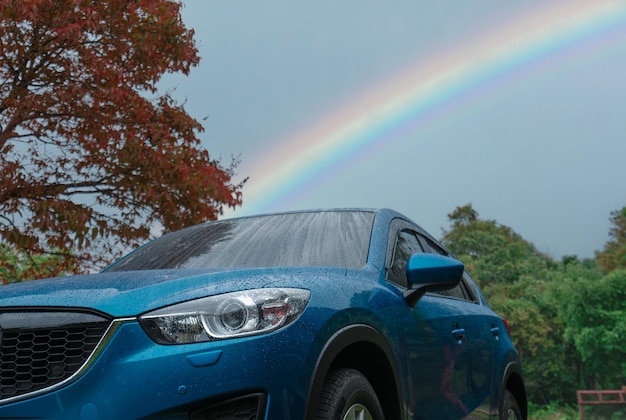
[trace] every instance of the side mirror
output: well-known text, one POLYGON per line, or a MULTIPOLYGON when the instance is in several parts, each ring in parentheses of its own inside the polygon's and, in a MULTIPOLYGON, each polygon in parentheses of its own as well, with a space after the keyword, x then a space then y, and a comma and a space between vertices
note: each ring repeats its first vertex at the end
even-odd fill
POLYGON ((408 284, 408 289, 404 294, 404 298, 408 305, 413 307, 417 302, 426 292, 452 289, 458 285, 462 277, 464 270, 464 265, 460 262, 452 258, 437 254, 419 253, 411 256, 407 263, 406 269, 408 284))

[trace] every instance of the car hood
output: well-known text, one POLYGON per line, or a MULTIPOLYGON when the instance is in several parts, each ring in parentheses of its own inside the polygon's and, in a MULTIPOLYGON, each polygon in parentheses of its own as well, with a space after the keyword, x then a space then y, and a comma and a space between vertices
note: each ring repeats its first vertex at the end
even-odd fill
POLYGON ((131 317, 161 307, 175 303, 216 294, 267 286, 273 283, 284 285, 296 276, 326 276, 336 272, 345 273, 345 269, 293 268, 270 268, 266 269, 200 270, 158 270, 93 274, 32 281, 23 283, 0 286, 0 308, 30 308, 34 307, 61 308, 90 308, 106 313, 114 317, 131 317))

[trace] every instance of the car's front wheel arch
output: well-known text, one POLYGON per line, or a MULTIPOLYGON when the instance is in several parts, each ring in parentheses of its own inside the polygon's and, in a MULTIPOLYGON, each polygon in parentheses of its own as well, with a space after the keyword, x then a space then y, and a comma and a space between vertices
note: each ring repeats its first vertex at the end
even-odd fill
POLYGON ((348 326, 336 332, 327 342, 318 359, 310 386, 307 402, 306 419, 315 419, 321 393, 328 375, 340 369, 354 369, 363 374, 371 384, 379 400, 386 418, 391 419, 402 419, 401 408, 403 404, 400 389, 400 384, 391 350, 382 335, 370 326, 361 324, 348 326))

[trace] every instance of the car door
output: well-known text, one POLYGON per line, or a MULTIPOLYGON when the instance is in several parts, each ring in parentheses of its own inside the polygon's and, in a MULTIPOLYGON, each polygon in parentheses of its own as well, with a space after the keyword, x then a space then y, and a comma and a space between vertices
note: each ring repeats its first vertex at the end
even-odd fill
MULTIPOLYGON (((466 271, 460 283, 455 289, 438 292, 437 294, 447 297, 460 313, 463 319, 463 329, 465 333, 465 342, 467 353, 467 392, 462 400, 469 411, 466 418, 484 418, 491 415, 494 411, 492 398, 493 392, 493 375, 494 371, 493 358, 495 343, 499 338, 499 329, 491 316, 492 312, 480 303, 475 286, 466 271)), ((444 255, 448 255, 440 246, 431 239, 422 235, 418 235, 426 251, 444 255)))
POLYGON ((496 347, 500 339, 500 335, 506 332, 501 330, 502 322, 490 309, 480 303, 473 281, 467 272, 465 272, 463 282, 468 294, 475 294, 468 303, 464 305, 464 314, 466 321, 466 328, 470 344, 470 369, 469 386, 478 409, 483 414, 488 412, 493 416, 497 415, 497 403, 493 397, 495 393, 495 366, 494 355, 496 347))
MULTIPOLYGON (((469 412, 464 402, 468 397, 469 358, 467 341, 464 325, 463 313, 452 300, 440 295, 428 294, 419 300, 412 310, 412 322, 404 325, 407 342, 405 355, 410 371, 410 391, 412 403, 411 410, 415 419, 450 418, 462 418, 469 412)), ((406 288, 406 263, 410 255, 424 251, 415 231, 405 226, 399 226, 390 237, 390 249, 387 267, 387 280, 400 286, 406 288)))
POLYGON ((469 397, 468 381, 469 373, 469 350, 462 312, 447 298, 433 294, 427 294, 418 301, 414 308, 417 339, 416 352, 411 362, 413 369, 413 382, 416 389, 416 418, 429 418, 454 419, 466 417, 472 407, 467 404, 469 397))

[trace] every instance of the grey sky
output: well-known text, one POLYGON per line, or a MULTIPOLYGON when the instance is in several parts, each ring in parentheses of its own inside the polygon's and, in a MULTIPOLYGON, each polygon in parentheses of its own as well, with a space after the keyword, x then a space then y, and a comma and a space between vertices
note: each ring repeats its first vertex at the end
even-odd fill
MULTIPOLYGON (((391 142, 381 144, 373 153, 330 169, 327 175, 267 210, 338 207, 389 207, 406 214, 437 237, 448 225, 446 216, 457 206, 471 202, 482 218, 494 219, 509 226, 554 258, 572 254, 588 258, 608 240, 609 213, 626 205, 624 182, 626 175, 626 120, 623 109, 626 89, 626 21, 622 25, 598 34, 494 80, 391 142)), ((533 13, 540 14, 549 2, 458 1, 335 1, 297 2, 290 1, 238 2, 186 0, 183 12, 184 23, 195 30, 202 61, 189 77, 167 77, 162 85, 176 88, 175 95, 198 120, 208 115, 202 139, 209 152, 227 164, 232 156, 240 156, 239 177, 251 176, 244 191, 244 206, 228 216, 248 214, 254 208, 246 202, 246 194, 263 175, 250 173, 259 159, 268 159, 274 149, 318 121, 324 121, 331 113, 407 69, 440 53, 462 48, 464 44, 533 13)), ((584 3, 566 2, 577 8, 584 3)))

